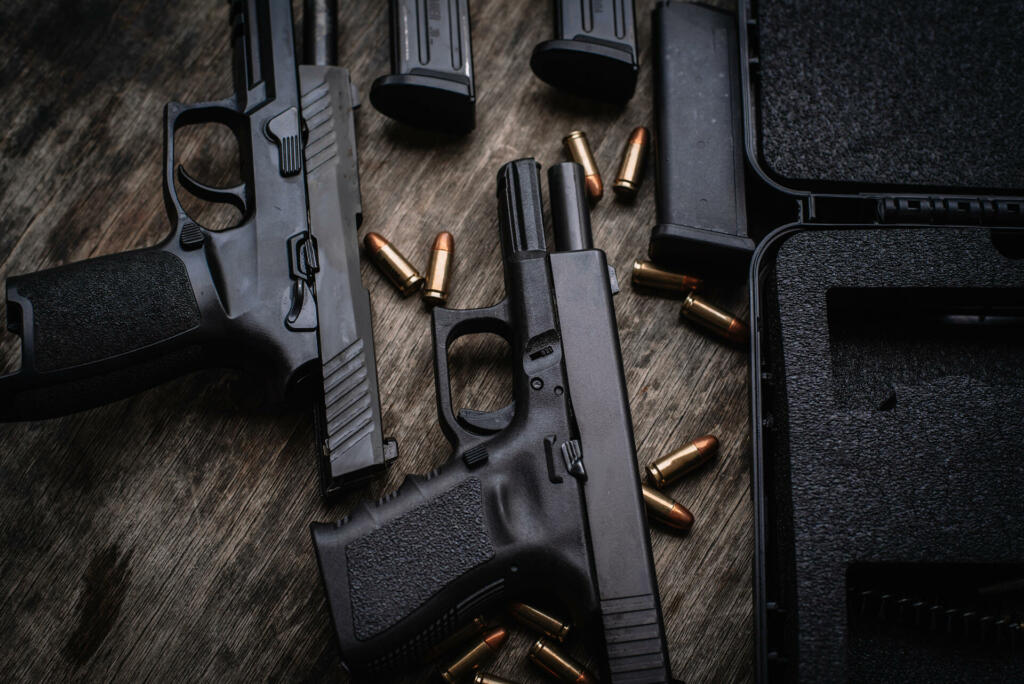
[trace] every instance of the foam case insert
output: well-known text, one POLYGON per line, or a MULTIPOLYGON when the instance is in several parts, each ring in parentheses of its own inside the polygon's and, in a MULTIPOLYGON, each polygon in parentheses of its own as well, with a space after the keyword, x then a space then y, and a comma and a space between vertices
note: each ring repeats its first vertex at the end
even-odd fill
POLYGON ((756 20, 756 65, 752 68, 759 83, 753 104, 757 109, 758 163, 766 173, 788 187, 825 183, 1014 190, 1024 187, 1024 45, 1019 32, 1024 23, 1024 4, 1014 0, 813 0, 745 0, 756 20))
POLYGON ((800 226, 775 232, 760 252, 753 306, 760 323, 755 363, 762 426, 755 456, 755 515, 763 532, 758 552, 764 568, 761 609, 773 658, 767 677, 773 681, 1012 681, 1024 673, 1024 644, 1010 645, 1009 621, 993 627, 992 621, 1007 616, 1024 617, 1024 234, 982 227, 863 226, 800 226))

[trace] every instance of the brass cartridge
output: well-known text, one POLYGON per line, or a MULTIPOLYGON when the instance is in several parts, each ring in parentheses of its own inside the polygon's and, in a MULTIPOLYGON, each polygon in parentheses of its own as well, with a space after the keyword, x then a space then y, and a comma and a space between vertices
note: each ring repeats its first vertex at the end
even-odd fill
POLYGON ((695 521, 691 512, 680 504, 654 488, 643 485, 642 489, 644 501, 648 512, 654 519, 676 530, 685 531, 689 530, 695 521))
POLYGON ((599 170, 595 161, 588 142, 585 133, 577 130, 572 132, 562 140, 572 160, 583 167, 587 191, 591 201, 596 203, 603 195, 603 185, 599 170))
POLYGON ((513 617, 523 625, 559 642, 564 642, 570 631, 570 625, 530 605, 519 602, 510 604, 509 609, 513 617))
POLYGON ((700 278, 676 273, 662 269, 647 261, 636 259, 633 264, 632 273, 632 282, 635 287, 651 289, 677 295, 685 295, 701 289, 703 282, 700 278))
POLYGON ((399 290, 403 296, 407 296, 420 287, 423 282, 423 277, 391 243, 379 234, 371 232, 364 237, 364 245, 372 260, 399 290))
POLYGON ((448 232, 441 232, 435 239, 431 253, 431 257, 422 292, 422 298, 427 305, 443 305, 447 302, 451 269, 454 255, 453 248, 453 236, 448 232))
POLYGON ((642 126, 633 130, 626 144, 617 175, 613 184, 613 190, 618 198, 623 201, 631 201, 635 199, 637 193, 644 174, 646 158, 650 140, 650 135, 648 129, 642 126))
POLYGON ((692 293, 682 303, 681 316, 702 325, 727 340, 736 344, 747 344, 749 333, 747 325, 735 316, 715 307, 700 297, 692 293))
POLYGON ((476 684, 516 684, 518 683, 487 673, 477 673, 473 681, 476 684))
POLYGON ((507 638, 507 631, 502 628, 497 628, 484 636, 482 640, 461 656, 445 669, 440 672, 441 678, 449 684, 465 681, 487 661, 496 655, 497 651, 507 638))
POLYGON ((661 488, 699 467, 714 455, 719 445, 717 438, 711 435, 705 435, 685 445, 679 449, 649 464, 646 469, 648 481, 656 487, 661 488))
POLYGON ((596 684, 596 680, 578 663, 558 650, 544 639, 539 639, 531 648, 529 655, 531 661, 552 676, 561 681, 577 684, 596 684))
POLYGON ((425 663, 434 661, 459 646, 484 633, 488 628, 487 622, 481 617, 477 617, 431 648, 424 656, 422 660, 425 663))

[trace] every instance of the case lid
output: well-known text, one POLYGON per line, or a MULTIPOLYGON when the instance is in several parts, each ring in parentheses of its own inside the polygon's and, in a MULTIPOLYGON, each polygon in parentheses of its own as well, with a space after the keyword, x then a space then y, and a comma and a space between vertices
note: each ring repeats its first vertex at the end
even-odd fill
POLYGON ((740 0, 741 32, 748 155, 755 169, 773 183, 791 191, 846 193, 881 192, 1024 195, 1024 44, 1019 33, 1024 24, 1024 4, 1010 0, 937 0, 906 2, 887 0, 740 0))

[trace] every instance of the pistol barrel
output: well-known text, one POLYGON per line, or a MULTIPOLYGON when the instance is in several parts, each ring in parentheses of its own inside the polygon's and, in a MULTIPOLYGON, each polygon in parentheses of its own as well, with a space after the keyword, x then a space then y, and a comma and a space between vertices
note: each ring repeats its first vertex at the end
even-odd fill
POLYGON ((573 162, 563 162, 550 167, 548 171, 550 200, 556 251, 575 251, 593 248, 592 232, 589 208, 587 202, 583 167, 573 162))
POLYGON ((303 64, 333 66, 338 64, 337 43, 338 34, 337 15, 337 0, 305 0, 303 12, 303 64))

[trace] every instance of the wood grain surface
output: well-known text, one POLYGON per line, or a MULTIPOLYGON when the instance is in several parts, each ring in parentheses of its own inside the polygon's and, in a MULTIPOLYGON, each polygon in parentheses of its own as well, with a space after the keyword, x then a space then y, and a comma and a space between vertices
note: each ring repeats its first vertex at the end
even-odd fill
MULTIPOLYGON (((402 299, 365 260, 361 274, 372 295, 385 431, 399 440, 401 457, 387 476, 331 506, 322 504, 316 483, 311 419, 299 408, 283 415, 262 409, 249 380, 231 372, 202 371, 115 404, 56 420, 0 426, 0 524, 3 536, 0 677, 5 680, 203 680, 346 681, 332 636, 308 533, 309 522, 339 519, 359 500, 392 491, 407 473, 426 472, 450 455, 436 421, 428 316, 418 298, 402 299)), ((47 2, 7 0, 0 12, 0 278, 155 243, 168 233, 161 195, 161 109, 168 100, 197 101, 224 96, 231 90, 227 5, 203 0, 66 0, 47 2)), ((575 127, 585 130, 609 185, 626 137, 635 125, 652 125, 650 0, 637 0, 642 70, 636 95, 625 108, 598 105, 556 93, 533 76, 527 63, 533 45, 551 35, 550 3, 533 0, 475 0, 472 4, 478 102, 476 132, 458 141, 402 128, 368 106, 369 84, 389 69, 386 1, 342 0, 341 57, 362 93, 358 133, 365 231, 382 232, 423 268, 438 230, 455 234, 457 259, 450 307, 488 306, 503 297, 495 200, 495 174, 503 162, 531 155, 546 166, 565 159, 560 139, 575 127)), ((617 205, 609 192, 593 212, 595 239, 625 282, 616 306, 640 460, 646 462, 703 433, 717 434, 724 446, 718 459, 670 490, 698 519, 688 537, 651 529, 674 672, 687 683, 752 679, 751 591, 752 524, 749 485, 747 353, 729 348, 678 320, 679 302, 637 295, 626 282, 632 259, 643 256, 654 217, 654 182, 649 176, 634 206, 617 205)), ((454 352, 456 395, 464 406, 499 407, 510 391, 493 338, 462 342, 454 352)), ((186 164, 195 174, 220 183, 230 178, 232 145, 206 132, 181 140, 186 164)), ((543 680, 524 663, 529 636, 518 629, 491 670, 522 683, 543 680)), ((711 285, 710 298, 745 314, 745 288, 737 282, 711 285)), ((0 333, 0 358, 8 370, 18 368, 19 339, 0 333)), ((208 224, 232 218, 195 208, 208 224)), ((393 681, 426 681, 423 672, 393 681)))

